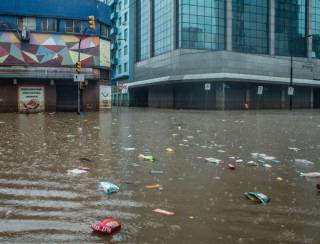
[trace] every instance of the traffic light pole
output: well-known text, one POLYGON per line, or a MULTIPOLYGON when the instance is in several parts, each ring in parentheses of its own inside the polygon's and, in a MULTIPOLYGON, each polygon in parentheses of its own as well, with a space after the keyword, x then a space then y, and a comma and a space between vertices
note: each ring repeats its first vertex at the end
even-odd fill
MULTIPOLYGON (((77 114, 80 115, 81 113, 81 99, 82 95, 81 90, 83 88, 81 82, 84 82, 82 81, 78 82, 76 83, 78 83, 78 87, 77 91, 78 95, 77 102, 77 114)), ((85 28, 82 32, 80 37, 78 49, 78 60, 77 64, 79 64, 80 68, 78 69, 77 67, 77 71, 80 75, 81 71, 81 52, 80 54, 81 47, 81 43, 84 36, 87 30, 87 28, 85 28)), ((92 30, 96 29, 95 28, 95 17, 93 16, 88 16, 89 22, 89 28, 92 30)))
MULTIPOLYGON (((81 112, 81 95, 80 82, 77 82, 78 86, 77 92, 78 94, 77 105, 78 103, 77 108, 77 112, 79 116, 81 112)), ((81 35, 78 48, 78 62, 82 62, 79 60, 81 59, 80 56, 80 51, 82 39, 83 35, 81 35)))

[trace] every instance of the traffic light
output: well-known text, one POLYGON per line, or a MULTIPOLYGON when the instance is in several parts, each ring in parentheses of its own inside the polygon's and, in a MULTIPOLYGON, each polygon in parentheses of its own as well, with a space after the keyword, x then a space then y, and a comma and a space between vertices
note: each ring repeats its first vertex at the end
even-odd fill
POLYGON ((94 30, 96 26, 95 25, 95 18, 96 17, 92 16, 87 17, 89 18, 89 28, 92 30, 94 30))
POLYGON ((76 62, 76 70, 79 74, 81 71, 81 62, 77 61, 79 62, 76 62))
POLYGON ((80 81, 80 89, 84 89, 86 85, 85 86, 85 81, 80 81))

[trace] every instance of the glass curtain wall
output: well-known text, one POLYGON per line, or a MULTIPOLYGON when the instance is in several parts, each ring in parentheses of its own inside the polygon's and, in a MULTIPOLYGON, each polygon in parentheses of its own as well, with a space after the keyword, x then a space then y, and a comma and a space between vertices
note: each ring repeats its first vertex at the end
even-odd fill
POLYGON ((306 56, 306 38, 305 40, 306 32, 306 0, 276 0, 275 3, 276 6, 275 11, 275 51, 276 55, 285 56, 290 56, 291 51, 293 56, 298 56, 302 57, 306 56))
POLYGON ((150 0, 137 0, 137 25, 136 29, 137 35, 137 61, 142 61, 147 59, 150 58, 150 12, 150 0))
POLYGON ((232 23, 233 29, 233 50, 235 51, 248 53, 261 54, 268 54, 268 35, 269 31, 268 24, 268 0, 232 0, 233 19, 232 23))
POLYGON ((320 1, 318 0, 313 0, 313 9, 312 24, 313 42, 313 51, 316 58, 320 58, 320 1))
POLYGON ((225 45, 225 0, 179 0, 179 21, 179 39, 178 44, 179 48, 194 49, 201 49, 220 50, 224 49, 225 45))
POLYGON ((172 19, 173 13, 172 4, 172 0, 153 0, 153 24, 154 38, 153 36, 154 42, 154 54, 155 56, 171 51, 172 43, 172 19))

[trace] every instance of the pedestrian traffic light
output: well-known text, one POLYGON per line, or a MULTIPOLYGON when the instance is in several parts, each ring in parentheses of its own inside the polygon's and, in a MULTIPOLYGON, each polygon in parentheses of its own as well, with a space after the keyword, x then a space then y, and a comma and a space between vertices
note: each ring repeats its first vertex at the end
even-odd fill
POLYGON ((79 74, 81 71, 81 62, 77 61, 79 62, 76 62, 76 70, 79 74))
POLYGON ((85 87, 85 81, 80 81, 80 85, 79 83, 80 89, 84 89, 85 87))
POLYGON ((92 30, 96 29, 95 28, 95 18, 96 17, 92 16, 87 17, 89 18, 89 28, 92 30))

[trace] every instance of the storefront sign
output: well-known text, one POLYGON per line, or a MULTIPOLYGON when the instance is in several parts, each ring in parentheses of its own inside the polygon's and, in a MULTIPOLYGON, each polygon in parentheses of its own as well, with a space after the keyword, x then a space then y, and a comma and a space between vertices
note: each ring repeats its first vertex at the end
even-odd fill
POLYGON ((205 83, 205 91, 210 91, 211 89, 211 83, 205 83))
POLYGON ((263 86, 258 86, 258 90, 257 94, 260 95, 264 94, 263 93, 263 86))
POLYGON ((294 92, 294 87, 288 87, 288 94, 289 96, 293 96, 294 92))
POLYGON ((18 102, 19 106, 19 112, 30 112, 32 113, 37 112, 41 112, 45 110, 45 94, 44 87, 42 86, 19 86, 18 102))
POLYGON ((111 86, 101 85, 100 86, 100 110, 109 109, 111 109, 111 86))

